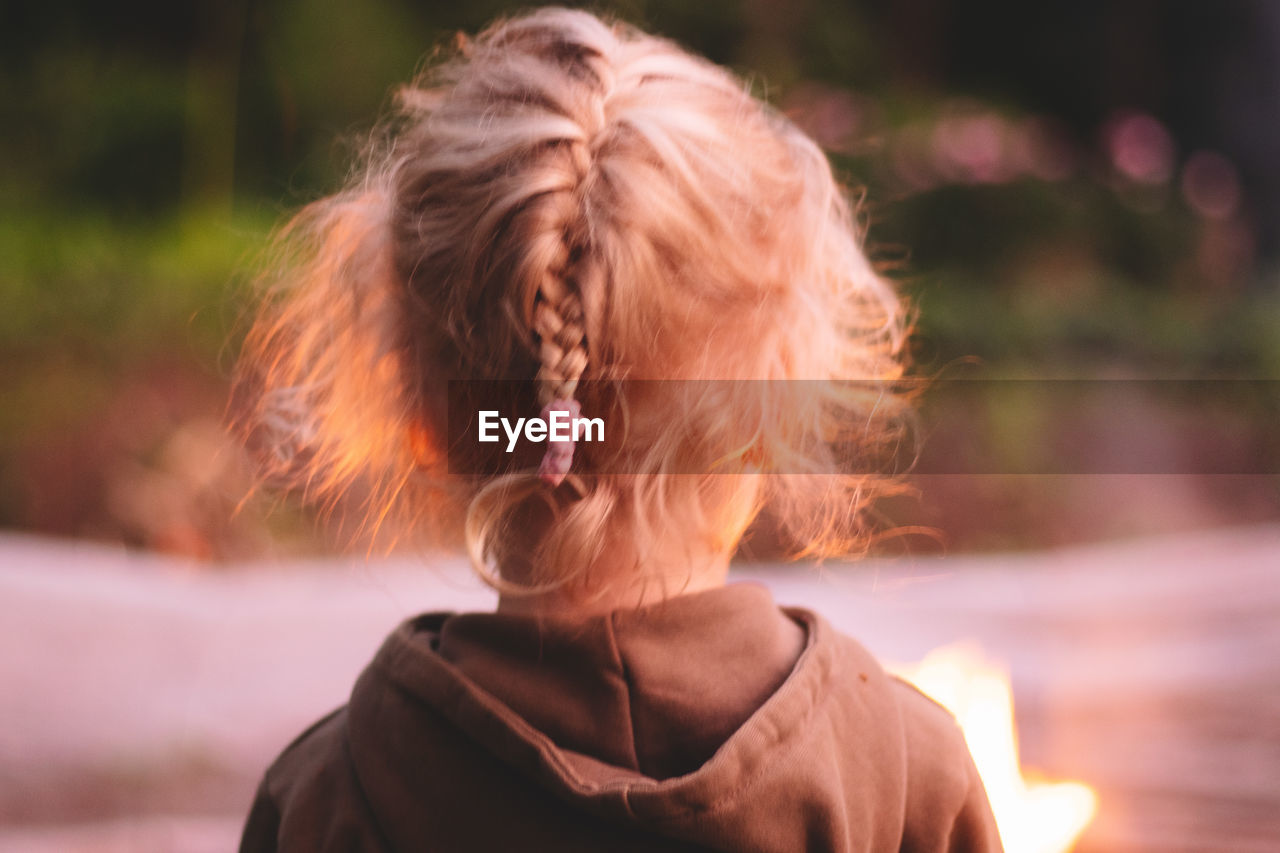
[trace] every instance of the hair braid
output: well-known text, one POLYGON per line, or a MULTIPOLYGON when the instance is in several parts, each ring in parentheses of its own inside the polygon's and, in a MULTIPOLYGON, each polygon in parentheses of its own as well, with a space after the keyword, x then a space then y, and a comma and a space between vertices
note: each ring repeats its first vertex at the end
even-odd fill
MULTIPOLYGON (((532 330, 536 339, 539 367, 536 377, 543 418, 549 418, 552 411, 567 411, 572 419, 581 412, 576 397, 578 384, 588 364, 588 347, 583 297, 574 267, 590 262, 585 256, 591 248, 586 244, 583 200, 591 180, 592 156, 589 142, 574 139, 555 147, 556 155, 565 159, 573 174, 572 187, 562 191, 562 204, 557 206, 564 219, 560 228, 561 244, 539 281, 533 309, 532 330)), ((598 134, 604 122, 604 105, 614 77, 605 67, 604 57, 592 52, 585 57, 600 88, 600 95, 580 116, 588 126, 583 128, 585 140, 590 140, 598 134)), ((564 481, 572 464, 574 441, 549 442, 538 475, 550 485, 557 486, 564 481)), ((574 485, 581 492, 580 482, 574 485)))
POLYGON ((552 256, 548 267, 541 275, 535 300, 532 328, 537 340, 540 367, 537 375, 539 402, 545 405, 557 399, 573 399, 577 384, 587 364, 585 323, 582 300, 573 273, 573 266, 585 249, 581 242, 582 195, 591 170, 590 154, 585 143, 575 142, 558 146, 555 153, 568 160, 573 173, 572 186, 564 189, 556 211, 563 220, 559 225, 560 244, 552 256))
POLYGON ((538 338, 540 367, 537 376, 539 384, 539 401, 545 405, 557 399, 569 400, 575 396, 577 384, 588 362, 581 300, 568 281, 555 273, 549 273, 540 286, 535 312, 534 331, 538 338))

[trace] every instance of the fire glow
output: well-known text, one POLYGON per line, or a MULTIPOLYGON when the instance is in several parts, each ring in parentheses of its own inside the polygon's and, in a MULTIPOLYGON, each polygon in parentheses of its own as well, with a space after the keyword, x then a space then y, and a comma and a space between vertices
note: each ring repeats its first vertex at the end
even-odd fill
POLYGON ((1007 673, 983 658, 975 648, 964 645, 953 645, 931 651, 918 665, 893 668, 896 672, 951 711, 960 724, 991 803, 1006 853, 1067 853, 1097 812, 1097 794, 1082 783, 1028 781, 1019 766, 1011 684, 1007 673))

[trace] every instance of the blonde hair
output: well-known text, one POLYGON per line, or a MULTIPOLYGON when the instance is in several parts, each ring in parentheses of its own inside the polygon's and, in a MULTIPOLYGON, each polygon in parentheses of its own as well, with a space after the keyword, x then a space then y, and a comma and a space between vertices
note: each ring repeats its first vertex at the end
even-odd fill
POLYGON ((588 572, 604 548, 626 541, 639 563, 652 537, 703 537, 729 549, 764 507, 802 555, 846 553, 866 541, 865 510, 889 480, 849 469, 848 448, 867 452, 894 435, 885 417, 898 399, 890 386, 849 385, 845 380, 893 380, 901 376, 906 321, 898 297, 865 258, 849 202, 816 143, 750 93, 732 74, 666 41, 580 11, 550 8, 494 24, 401 91, 398 110, 347 190, 309 205, 283 230, 269 294, 244 348, 237 384, 237 424, 262 461, 264 475, 330 507, 353 507, 367 528, 464 533, 476 567, 499 588, 602 587, 588 572), (624 400, 628 430, 609 467, 581 447, 568 487, 540 485, 531 472, 491 476, 445 464, 449 380, 535 379, 539 402, 575 396, 580 379, 720 380, 652 384, 624 400), (715 472, 724 470, 760 472, 753 478, 715 472))

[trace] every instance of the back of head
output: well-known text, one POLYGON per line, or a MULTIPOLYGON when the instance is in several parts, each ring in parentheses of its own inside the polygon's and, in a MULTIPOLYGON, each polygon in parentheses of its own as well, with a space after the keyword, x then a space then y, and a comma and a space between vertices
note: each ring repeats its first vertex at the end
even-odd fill
POLYGON ((282 233, 271 293, 246 344, 240 376, 240 423, 271 479, 301 486, 310 498, 353 508, 374 527, 393 517, 399 529, 463 532, 478 563, 497 563, 497 584, 566 585, 588 593, 618 580, 590 574, 603 550, 622 548, 642 575, 647 544, 660 536, 729 549, 765 506, 802 553, 842 553, 863 539, 861 513, 880 480, 848 468, 849 446, 871 447, 885 438, 868 414, 878 404, 843 380, 888 380, 900 376, 904 318, 893 289, 872 271, 860 247, 849 204, 817 146, 725 71, 665 41, 579 11, 547 9, 495 24, 402 92, 399 109, 347 190, 309 206, 282 233), (497 474, 472 459, 447 458, 448 383, 526 379, 530 393, 507 401, 512 410, 533 416, 540 405, 581 397, 583 408, 624 403, 627 430, 608 460, 583 447, 565 486, 546 485, 530 471, 497 474), (721 473, 727 458, 752 475, 721 473))

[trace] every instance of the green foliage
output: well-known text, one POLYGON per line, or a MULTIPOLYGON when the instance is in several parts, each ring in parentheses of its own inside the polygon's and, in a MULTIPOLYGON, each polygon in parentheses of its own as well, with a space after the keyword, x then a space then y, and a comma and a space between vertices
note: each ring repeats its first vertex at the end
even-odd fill
MULTIPOLYGON (((99 423, 134 384, 153 385, 156 365, 179 372, 173 387, 199 386, 204 394, 165 429, 182 434, 183 417, 216 419, 256 259, 272 226, 300 204, 334 189, 398 85, 408 81, 438 45, 521 7, 499 0, 457 3, 380 0, 351 5, 330 0, 206 3, 169 10, 141 32, 82 0, 62 12, 36 15, 38 39, 15 45, 0 67, 0 155, 10 167, 0 173, 0 347, 8 369, 0 374, 0 456, 21 462, 0 473, 0 523, 67 531, 115 531, 120 520, 101 507, 33 511, 43 464, 97 440, 99 423)), ((1016 174, 981 180, 950 173, 933 162, 957 108, 991 118, 1010 135, 1028 117, 1012 105, 1016 85, 989 88, 983 101, 902 71, 913 59, 896 55, 888 14, 869 3, 744 4, 727 0, 615 0, 572 4, 612 12, 741 71, 755 90, 804 123, 816 97, 840 173, 866 188, 871 250, 878 258, 901 260, 895 273, 919 311, 918 360, 926 374, 973 356, 992 374, 1085 376, 1117 370, 1160 375, 1280 376, 1280 302, 1272 282, 1247 259, 1230 267, 1234 223, 1200 219, 1179 200, 1176 180, 1140 188, 1118 181, 1097 141, 1072 137, 1074 170, 1051 180, 1016 174)), ((101 494, 83 499, 106 506, 121 458, 149 466, 169 440, 160 434, 82 461, 103 468, 101 494)), ((995 425, 1036 417, 1014 399, 990 418, 995 425)))
POLYGON ((261 216, 242 216, 229 220, 194 212, 181 218, 158 221, 116 218, 99 211, 26 208, 2 213, 8 225, 0 231, 0 295, 8 309, 0 317, 0 350, 33 354, 45 349, 73 352, 119 364, 153 353, 160 347, 180 346, 205 358, 221 349, 233 324, 228 321, 236 278, 247 274, 253 253, 260 249, 270 222, 261 216))

